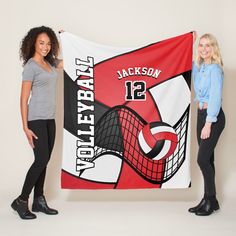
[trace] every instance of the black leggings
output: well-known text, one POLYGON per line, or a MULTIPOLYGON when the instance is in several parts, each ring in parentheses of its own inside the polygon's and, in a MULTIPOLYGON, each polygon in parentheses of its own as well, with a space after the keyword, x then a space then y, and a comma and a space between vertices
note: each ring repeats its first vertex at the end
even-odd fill
POLYGON ((27 200, 34 186, 34 198, 38 197, 43 195, 43 191, 44 183, 46 172, 47 165, 50 159, 51 153, 53 149, 54 144, 56 127, 54 118, 51 120, 34 120, 28 122, 28 126, 35 134, 39 138, 33 140, 35 146, 33 150, 35 159, 33 163, 29 169, 27 174, 25 180, 20 198, 24 200, 27 200))
POLYGON ((217 118, 217 122, 212 123, 210 137, 206 139, 202 139, 200 138, 202 129, 204 127, 206 120, 207 112, 206 108, 202 110, 198 110, 197 125, 197 137, 199 146, 198 157, 197 161, 200 168, 202 172, 204 180, 204 196, 207 197, 212 197, 216 196, 215 177, 214 154, 214 150, 216 146, 218 140, 225 126, 225 116, 223 110, 221 109, 217 118))

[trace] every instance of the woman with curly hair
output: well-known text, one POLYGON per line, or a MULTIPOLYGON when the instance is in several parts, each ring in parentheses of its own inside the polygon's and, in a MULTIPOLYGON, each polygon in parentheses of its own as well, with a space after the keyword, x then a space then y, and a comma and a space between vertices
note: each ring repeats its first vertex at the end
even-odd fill
POLYGON ((223 64, 217 40, 210 34, 204 34, 200 38, 197 50, 197 56, 192 68, 195 94, 196 94, 195 99, 198 105, 197 122, 197 138, 199 146, 197 161, 202 173, 204 182, 204 196, 198 205, 189 209, 189 212, 194 213, 199 216, 206 216, 211 214, 215 211, 219 209, 219 204, 216 197, 215 175, 214 156, 214 150, 217 144, 219 138, 225 126, 225 116, 222 107, 222 91, 224 75, 223 74, 223 64))
POLYGON ((36 215, 29 210, 28 205, 28 199, 33 187, 34 189, 34 198, 32 208, 32 212, 41 212, 52 215, 58 214, 57 210, 49 208, 45 199, 43 189, 47 165, 49 161, 54 144, 56 127, 55 126, 55 106, 56 84, 58 76, 56 68, 63 68, 63 61, 58 59, 57 58, 59 50, 59 42, 53 30, 49 27, 41 26, 41 27, 31 28, 22 41, 20 51, 20 57, 23 61, 22 85, 20 102, 23 127, 23 129, 30 145, 33 149, 34 155, 34 161, 28 171, 20 196, 14 200, 11 205, 14 210, 18 212, 19 216, 23 219, 35 219, 36 215))

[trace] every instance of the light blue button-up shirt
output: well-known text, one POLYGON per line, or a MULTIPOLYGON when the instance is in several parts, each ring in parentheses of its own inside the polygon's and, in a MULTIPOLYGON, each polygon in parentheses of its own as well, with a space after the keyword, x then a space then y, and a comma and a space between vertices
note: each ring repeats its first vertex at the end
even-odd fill
POLYGON ((204 103, 208 103, 207 112, 207 116, 206 121, 211 122, 216 122, 221 107, 222 101, 222 94, 223 80, 224 78, 222 68, 217 64, 206 64, 202 63, 198 68, 195 63, 194 61, 193 63, 192 72, 193 76, 195 95, 195 101, 199 102, 199 106, 202 107, 204 103))

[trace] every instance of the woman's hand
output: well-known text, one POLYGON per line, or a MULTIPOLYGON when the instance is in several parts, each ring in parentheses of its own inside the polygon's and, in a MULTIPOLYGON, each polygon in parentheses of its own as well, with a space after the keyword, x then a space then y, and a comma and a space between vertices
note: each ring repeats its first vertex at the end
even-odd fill
POLYGON ((210 122, 206 122, 204 127, 203 128, 201 132, 201 139, 206 139, 210 137, 211 131, 211 123, 210 122))
POLYGON ((29 143, 32 148, 34 148, 35 147, 33 142, 33 138, 38 139, 38 138, 34 133, 33 131, 27 128, 25 129, 24 130, 24 131, 27 137, 29 143))

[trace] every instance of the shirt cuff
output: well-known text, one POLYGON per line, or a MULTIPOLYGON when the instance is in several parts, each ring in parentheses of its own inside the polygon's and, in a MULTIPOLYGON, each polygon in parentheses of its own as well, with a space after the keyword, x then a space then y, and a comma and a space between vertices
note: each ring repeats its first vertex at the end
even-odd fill
POLYGON ((209 116, 209 114, 206 118, 207 123, 208 122, 212 122, 213 123, 217 121, 217 117, 213 116, 209 116))

